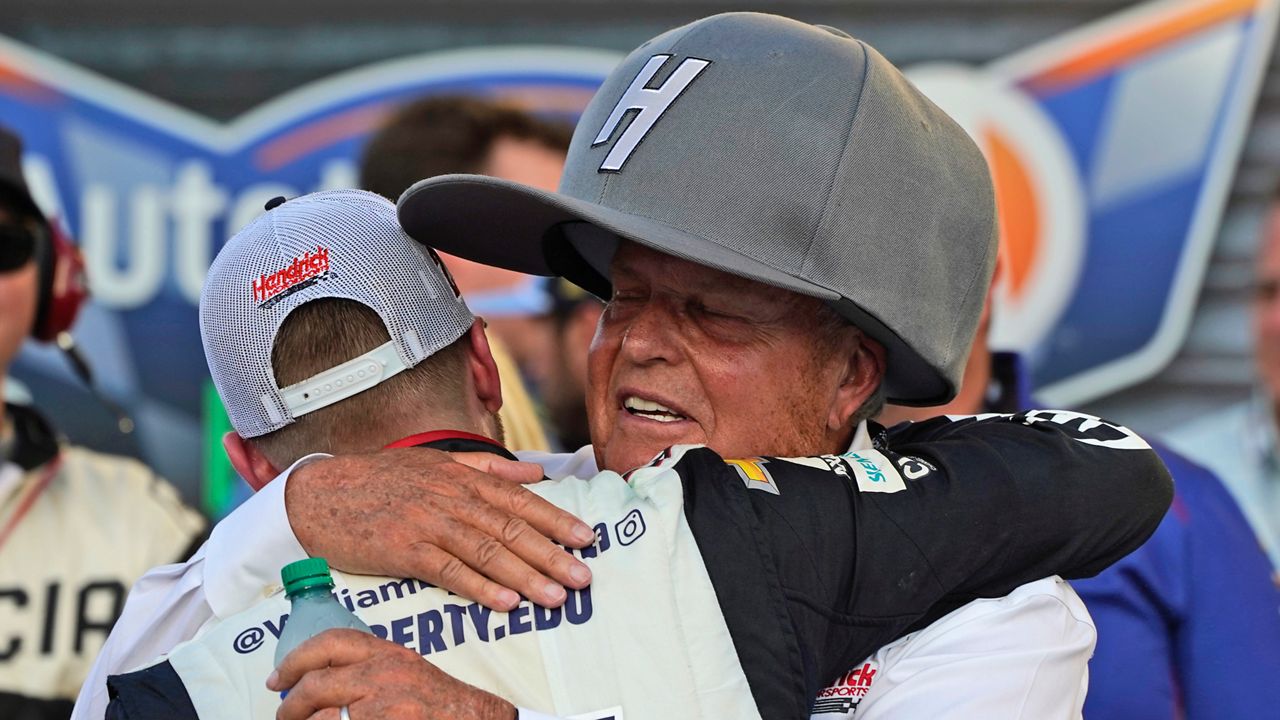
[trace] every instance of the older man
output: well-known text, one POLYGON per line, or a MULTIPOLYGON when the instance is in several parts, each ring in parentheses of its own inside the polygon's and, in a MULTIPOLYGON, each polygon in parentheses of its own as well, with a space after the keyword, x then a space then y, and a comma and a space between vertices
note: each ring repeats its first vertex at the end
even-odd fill
MULTIPOLYGON (((709 18, 660 36, 631 55, 608 79, 578 126, 559 196, 492 179, 464 176, 432 180, 405 195, 401 219, 418 240, 461 237, 452 253, 529 272, 557 272, 612 299, 591 354, 590 407, 594 446, 566 458, 541 458, 550 475, 590 475, 597 464, 624 471, 676 442, 705 442, 724 455, 796 455, 844 451, 885 397, 918 404, 944 401, 955 391, 994 259, 994 208, 984 160, 967 136, 871 48, 837 31, 761 14, 731 14, 709 18)), ((544 605, 564 602, 564 584, 582 587, 586 568, 534 531, 574 544, 576 521, 464 467, 437 465, 427 472, 381 456, 359 456, 306 464, 250 501, 215 533, 204 559, 175 580, 184 596, 158 619, 224 616, 254 602, 282 564, 310 551, 354 572, 423 577, 501 609, 516 605, 514 588, 544 605), (459 498, 412 523, 403 515, 422 496, 459 498), (352 474, 380 481, 353 484, 352 474)), ((914 716, 946 709, 1021 703, 1040 718, 1079 714, 1082 667, 1093 641, 1087 620, 1056 584, 983 605, 960 608, 948 639, 972 632, 970 654, 988 659, 980 694, 952 673, 952 690, 918 692, 914 716)), ((1124 433, 1088 418, 1052 413, 1026 419, 1062 421, 1089 442, 1124 443, 1124 433)))

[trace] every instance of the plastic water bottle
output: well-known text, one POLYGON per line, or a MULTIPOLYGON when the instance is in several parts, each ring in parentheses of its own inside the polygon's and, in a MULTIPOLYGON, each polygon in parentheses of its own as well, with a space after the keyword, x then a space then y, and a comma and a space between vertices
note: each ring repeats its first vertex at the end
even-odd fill
POLYGON ((277 668, 289 653, 307 640, 329 629, 353 629, 373 635, 370 627, 339 602, 332 594, 334 584, 327 561, 322 558, 310 558, 288 564, 282 568, 281 575, 286 594, 291 602, 291 610, 280 636, 275 655, 275 664, 277 668))

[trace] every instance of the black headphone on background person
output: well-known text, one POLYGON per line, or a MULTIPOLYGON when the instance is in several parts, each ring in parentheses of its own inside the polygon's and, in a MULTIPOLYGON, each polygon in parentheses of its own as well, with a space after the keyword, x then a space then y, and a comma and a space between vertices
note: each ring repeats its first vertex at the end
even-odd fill
POLYGON ((30 194, 21 167, 21 142, 15 134, 0 126, 0 202, 13 217, 7 222, 0 222, 0 274, 21 268, 34 257, 38 274, 38 294, 36 315, 31 334, 34 339, 45 342, 55 342, 70 362, 76 374, 103 405, 116 416, 118 430, 127 434, 132 432, 134 423, 122 409, 98 390, 93 382, 91 368, 77 347, 69 331, 89 296, 83 257, 57 220, 46 218, 30 194))
POLYGON ((15 270, 35 258, 38 274, 37 309, 30 337, 42 342, 54 342, 67 358, 76 374, 98 400, 115 416, 119 431, 127 435, 134 430, 134 422, 121 407, 100 392, 94 384, 92 369, 77 346, 70 330, 89 296, 83 257, 56 220, 41 221, 36 229, 25 223, 0 223, 0 273, 15 270))
POLYGON ((89 295, 83 257, 80 251, 63 231, 59 222, 55 219, 46 223, 47 235, 46 241, 37 246, 39 280, 38 301, 35 323, 31 334, 35 339, 46 342, 58 340, 61 345, 60 335, 70 330, 89 295))
POLYGON ((0 273, 13 271, 24 266, 34 257, 37 265, 38 282, 36 315, 31 334, 33 338, 45 342, 55 341, 60 334, 69 330, 89 295, 85 275, 83 258, 78 248, 72 243, 56 220, 47 221, 40 215, 33 216, 12 187, 0 194, 0 205, 8 206, 17 217, 0 223, 0 273))
POLYGON ((83 259, 78 250, 65 234, 57 221, 47 219, 31 195, 22 171, 22 146, 18 135, 0 126, 0 204, 12 216, 5 222, 0 222, 0 272, 13 271, 23 266, 34 256, 37 262, 39 277, 37 315, 31 335, 36 339, 47 342, 57 340, 60 333, 69 330, 88 296, 83 259))

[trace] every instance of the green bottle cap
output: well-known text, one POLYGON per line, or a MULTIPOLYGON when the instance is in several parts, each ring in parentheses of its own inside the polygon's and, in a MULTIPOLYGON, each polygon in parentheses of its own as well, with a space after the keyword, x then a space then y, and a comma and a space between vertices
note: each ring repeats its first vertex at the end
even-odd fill
POLYGON ((281 576, 287 596, 291 596, 303 590, 314 587, 323 586, 332 587, 334 584, 327 561, 323 558, 309 558, 288 564, 281 569, 281 576))

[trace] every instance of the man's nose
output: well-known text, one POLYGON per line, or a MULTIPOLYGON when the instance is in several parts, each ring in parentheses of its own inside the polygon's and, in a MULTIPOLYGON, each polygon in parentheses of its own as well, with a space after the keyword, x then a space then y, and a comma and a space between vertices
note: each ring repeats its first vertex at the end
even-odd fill
POLYGON ((655 298, 645 304, 632 318, 625 331, 622 341, 620 352, 628 361, 638 364, 649 364, 659 362, 673 362, 679 357, 677 338, 679 318, 669 303, 659 298, 655 298))

